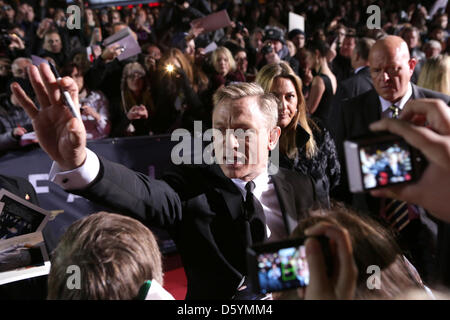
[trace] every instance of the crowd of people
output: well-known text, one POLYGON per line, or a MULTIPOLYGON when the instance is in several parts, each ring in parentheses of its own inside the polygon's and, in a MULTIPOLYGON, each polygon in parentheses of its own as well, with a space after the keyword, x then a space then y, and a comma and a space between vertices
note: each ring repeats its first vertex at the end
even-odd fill
MULTIPOLYGON (((293 236, 325 235, 332 240, 337 265, 329 279, 317 241, 312 237, 305 243, 310 276, 308 289, 280 294, 278 298, 329 298, 348 299, 393 298, 416 288, 433 298, 430 288, 449 287, 450 244, 445 243, 450 211, 445 203, 449 187, 450 81, 450 41, 448 19, 450 5, 439 7, 440 2, 324 1, 245 1, 169 0, 157 4, 93 9, 81 2, 81 29, 68 28, 65 2, 24 0, 0 2, 0 149, 3 153, 25 146, 22 135, 35 130, 36 140, 54 161, 49 178, 67 190, 141 220, 146 224, 166 229, 177 245, 188 279, 187 299, 234 299, 254 297, 247 293, 245 247, 260 241, 278 241, 293 236), (182 128, 192 131, 194 121, 202 121, 202 128, 254 130, 258 145, 246 145, 245 155, 238 154, 239 139, 214 140, 216 155, 232 151, 236 161, 257 153, 257 163, 221 163, 204 166, 178 166, 168 171, 160 180, 151 179, 104 159, 86 148, 86 140, 164 134, 182 128), (349 190, 343 142, 353 137, 368 134, 375 130, 391 130, 422 151, 429 163, 421 179, 413 184, 385 188, 362 194, 352 194, 349 190), (124 50, 120 45, 104 46, 102 41, 126 28, 140 46, 141 53, 126 59, 118 59, 124 50), (231 21, 231 26, 208 32, 191 21, 225 9, 231 21), (364 275, 368 265, 379 265, 388 281, 380 291, 367 290, 364 275), (60 98, 59 88, 66 90, 79 105, 83 124, 71 115, 60 98), (373 3, 381 9, 379 28, 368 29, 366 8, 373 3), (279 145, 279 173, 268 174, 268 155, 279 145), (290 11, 304 16, 305 29, 288 29, 290 11), (47 64, 33 65, 32 55, 42 58, 55 65, 64 78, 57 81, 47 64), (336 200, 344 203, 353 210, 334 205, 336 200)), ((124 265, 140 262, 153 273, 135 275, 130 267, 129 278, 119 279, 116 288, 96 288, 113 274, 94 268, 85 270, 89 280, 85 292, 75 295, 65 289, 64 267, 85 262, 79 253, 111 247, 111 257, 134 240, 130 238, 94 240, 95 233, 118 223, 131 226, 132 221, 103 213, 86 218, 106 221, 93 226, 81 221, 70 229, 53 255, 48 298, 133 299, 140 295, 141 286, 149 280, 159 290, 155 297, 171 298, 157 285, 162 285, 161 257, 151 237, 142 232, 150 251, 122 257, 124 265), (155 265, 144 259, 145 255, 154 255, 155 265)), ((370 187, 396 181, 373 174, 376 162, 397 177, 411 178, 400 165, 395 146, 388 149, 392 159, 371 154, 366 155, 367 174, 374 176, 365 180, 370 187)), ((273 262, 266 275, 281 271, 273 262)), ((94 261, 103 261, 102 254, 89 257, 94 261)))

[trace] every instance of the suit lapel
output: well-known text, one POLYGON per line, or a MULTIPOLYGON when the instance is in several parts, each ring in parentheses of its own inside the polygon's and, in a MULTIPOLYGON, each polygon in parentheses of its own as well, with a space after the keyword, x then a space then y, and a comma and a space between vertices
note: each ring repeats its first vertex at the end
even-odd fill
POLYGON ((279 202, 282 214, 285 227, 287 234, 291 234, 295 227, 297 226, 298 222, 296 218, 297 216, 295 204, 293 196, 295 192, 290 184, 286 183, 286 181, 283 177, 284 173, 280 170, 277 175, 271 175, 275 188, 279 202))
POLYGON ((418 87, 412 83, 411 82, 412 88, 412 94, 410 100, 413 99, 427 98, 426 97, 422 92, 423 91, 418 90, 418 87))
POLYGON ((217 179, 217 183, 213 184, 213 188, 217 193, 221 195, 228 210, 234 221, 241 215, 242 211, 243 197, 240 191, 232 181, 232 180, 225 176, 219 165, 215 164, 210 167, 215 179, 217 179))
POLYGON ((368 104, 362 109, 365 110, 365 116, 364 118, 366 122, 364 125, 367 129, 372 122, 382 119, 381 118, 381 104, 377 93, 374 88, 374 90, 370 91, 370 95, 368 97, 367 101, 364 102, 368 104))

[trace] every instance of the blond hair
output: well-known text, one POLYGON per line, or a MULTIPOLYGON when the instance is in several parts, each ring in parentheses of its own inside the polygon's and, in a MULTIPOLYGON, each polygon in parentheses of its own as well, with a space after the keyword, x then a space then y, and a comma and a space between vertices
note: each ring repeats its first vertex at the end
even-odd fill
POLYGON ((255 81, 263 88, 265 92, 270 92, 273 82, 277 78, 285 78, 291 80, 296 90, 298 99, 297 112, 288 126, 284 129, 282 129, 280 140, 280 151, 292 159, 298 155, 298 148, 296 142, 296 134, 297 124, 300 124, 305 131, 311 136, 306 144, 306 154, 308 158, 312 158, 317 153, 317 148, 310 124, 316 126, 312 121, 307 118, 306 105, 302 92, 302 86, 300 78, 297 76, 288 64, 284 62, 279 63, 274 63, 264 66, 258 73, 255 81))
POLYGON ((428 89, 440 92, 450 96, 450 57, 447 55, 439 55, 435 57, 428 59, 423 66, 421 70, 417 84, 422 87, 428 89))
POLYGON ((219 69, 218 68, 218 59, 220 54, 224 54, 227 57, 230 67, 229 73, 231 71, 235 71, 236 69, 236 63, 230 51, 230 50, 225 47, 221 46, 222 47, 219 47, 212 53, 211 58, 211 62, 215 70, 219 69))
POLYGON ((231 101, 246 97, 253 97, 257 98, 259 108, 268 122, 269 128, 273 128, 277 126, 278 118, 278 110, 280 106, 277 98, 272 94, 265 93, 261 86, 255 83, 235 83, 222 87, 216 91, 213 97, 214 112, 217 106, 231 101))

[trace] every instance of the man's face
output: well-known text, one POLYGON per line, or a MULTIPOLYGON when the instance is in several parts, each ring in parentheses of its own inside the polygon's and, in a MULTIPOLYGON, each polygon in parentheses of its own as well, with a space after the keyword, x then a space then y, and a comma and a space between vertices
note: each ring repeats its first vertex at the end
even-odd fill
POLYGON ((22 59, 17 62, 13 64, 12 71, 14 77, 23 78, 23 79, 27 79, 27 68, 29 65, 30 67, 32 63, 30 61, 23 59, 22 61, 22 59))
POLYGON ((275 128, 271 130, 266 119, 260 109, 256 97, 246 97, 235 100, 229 100, 224 102, 216 107, 213 114, 213 128, 218 131, 214 138, 214 148, 216 159, 225 175, 230 178, 237 178, 247 181, 252 180, 267 168, 269 150, 274 148, 279 136, 275 134, 271 134, 275 128))
POLYGON ((295 45, 297 49, 303 48, 305 44, 305 36, 303 34, 299 34, 292 38, 292 41, 295 45))
POLYGON ((1 61, 0 59, 0 76, 8 76, 11 71, 11 64, 6 61, 1 61))
POLYGON ((247 56, 246 52, 242 51, 240 51, 235 55, 235 59, 237 67, 238 70, 245 74, 247 72, 248 64, 247 56))
POLYGON ((351 56, 352 51, 355 49, 355 41, 354 37, 346 37, 343 42, 342 46, 340 49, 340 54, 345 57, 350 58, 351 56))
POLYGON ((413 31, 409 31, 404 34, 403 38, 407 44, 409 49, 413 49, 413 48, 417 47, 419 38, 417 32, 413 31))
POLYGON ((51 33, 46 36, 44 42, 44 49, 48 51, 56 54, 61 52, 62 48, 61 38, 60 38, 59 34, 55 33, 51 33))
POLYGON ((373 83, 376 90, 379 95, 386 100, 394 103, 400 100, 406 93, 410 79, 413 73, 416 62, 414 59, 409 59, 409 57, 406 46, 405 46, 404 50, 376 50, 371 53, 369 58, 370 70, 373 83))
POLYGON ((280 52, 283 47, 283 45, 281 41, 277 40, 270 40, 270 42, 271 42, 274 49, 276 53, 280 52))

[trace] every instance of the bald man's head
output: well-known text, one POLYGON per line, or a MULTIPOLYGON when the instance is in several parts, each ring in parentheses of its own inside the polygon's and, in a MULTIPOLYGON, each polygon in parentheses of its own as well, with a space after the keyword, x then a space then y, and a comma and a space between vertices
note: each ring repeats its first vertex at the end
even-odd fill
POLYGON ((378 94, 383 98, 393 103, 399 101, 405 94, 408 88, 408 84, 413 73, 416 64, 416 60, 410 58, 408 46, 404 40, 397 36, 388 36, 377 41, 370 50, 369 59, 369 65, 374 86, 378 94))

